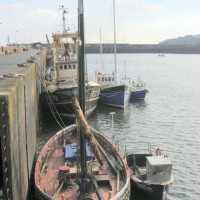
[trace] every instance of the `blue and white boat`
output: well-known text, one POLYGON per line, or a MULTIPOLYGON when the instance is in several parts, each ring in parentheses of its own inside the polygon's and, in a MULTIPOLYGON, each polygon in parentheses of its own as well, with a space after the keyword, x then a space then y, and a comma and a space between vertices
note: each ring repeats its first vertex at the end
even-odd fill
POLYGON ((106 88, 102 90, 100 90, 100 97, 99 99, 101 103, 107 105, 120 108, 124 108, 129 104, 130 96, 130 87, 127 85, 116 85, 118 86, 110 87, 106 88))
MULTIPOLYGON (((105 105, 111 106, 119 108, 124 108, 127 106, 128 106, 130 99, 130 85, 126 84, 118 84, 117 81, 117 73, 116 54, 116 40, 115 21, 115 1, 113 1, 113 5, 114 23, 114 62, 115 70, 113 73, 109 74, 104 73, 100 72, 95 72, 95 74, 96 82, 100 85, 100 89, 99 102, 105 105)), ((101 46, 100 44, 101 54, 102 56, 102 44, 101 46)), ((101 40, 100 43, 101 44, 101 40)))
POLYGON ((149 92, 146 87, 146 83, 142 81, 132 81, 131 86, 131 90, 130 101, 138 100, 142 100, 145 99, 147 93, 149 92))
POLYGON ((104 74, 96 72, 96 80, 101 87, 100 89, 99 102, 105 105, 124 109, 129 103, 130 99, 130 91, 131 93, 130 86, 127 84, 116 84, 115 79, 116 78, 114 74, 104 74))

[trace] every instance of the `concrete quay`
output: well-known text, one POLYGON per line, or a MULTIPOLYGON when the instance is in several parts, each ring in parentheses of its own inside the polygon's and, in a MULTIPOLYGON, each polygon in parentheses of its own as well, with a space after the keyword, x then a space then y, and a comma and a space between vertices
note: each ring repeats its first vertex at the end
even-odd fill
POLYGON ((35 157, 38 134, 39 134, 39 121, 40 117, 39 110, 39 98, 42 88, 41 81, 44 75, 46 64, 46 50, 30 50, 28 51, 22 51, 18 53, 0 56, 0 178, 0 199, 21 200, 30 199, 30 184, 34 166, 35 157), (34 56, 34 63, 28 63, 24 67, 20 67, 16 64, 25 63, 30 56, 34 56))
POLYGON ((28 48, 24 46, 0 46, 0 56, 5 55, 16 53, 22 52, 25 48, 26 49, 28 48))

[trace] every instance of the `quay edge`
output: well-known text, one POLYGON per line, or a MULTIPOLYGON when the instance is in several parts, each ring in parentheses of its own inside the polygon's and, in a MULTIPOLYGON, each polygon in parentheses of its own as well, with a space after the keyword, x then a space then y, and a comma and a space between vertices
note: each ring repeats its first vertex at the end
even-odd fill
POLYGON ((4 78, 0 77, 0 176, 2 181, 0 181, 0 198, 14 200, 22 200, 31 199, 30 194, 30 185, 33 167, 34 167, 36 148, 39 131, 39 94, 41 93, 42 87, 40 79, 43 75, 44 69, 46 65, 46 50, 34 51, 21 52, 10 55, 5 55, 6 59, 9 60, 9 65, 2 62, 4 56, 1 57, 0 64, 0 74, 8 74, 4 78), (34 53, 36 58, 33 63, 28 63, 26 67, 18 67, 16 63, 21 53, 24 60, 33 53, 34 53), (15 59, 11 64, 12 59, 15 59), (6 68, 6 73, 4 68, 6 68))

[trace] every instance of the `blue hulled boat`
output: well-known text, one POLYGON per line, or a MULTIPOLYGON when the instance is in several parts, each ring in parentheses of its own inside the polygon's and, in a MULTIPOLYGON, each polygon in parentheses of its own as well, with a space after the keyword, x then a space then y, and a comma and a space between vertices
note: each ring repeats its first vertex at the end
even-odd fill
MULTIPOLYGON (((125 83, 119 84, 117 82, 117 73, 116 54, 116 40, 115 21, 115 1, 113 1, 113 5, 114 23, 114 62, 115 70, 113 73, 109 74, 99 72, 95 72, 95 74, 96 82, 100 85, 100 89, 99 102, 105 105, 111 106, 119 108, 124 108, 129 104, 130 98, 130 85, 128 84, 123 84, 125 83)), ((100 44, 101 54, 102 56, 102 44, 101 46, 100 44)), ((101 66, 103 67, 102 64, 101 62, 101 66)), ((101 36, 101 31, 100 34, 101 36)), ((101 40, 100 43, 101 44, 101 40)))
POLYGON ((130 86, 126 85, 116 85, 118 86, 113 86, 104 88, 100 90, 100 94, 99 99, 100 103, 110 106, 121 108, 125 108, 129 103, 130 99, 130 86))
POLYGON ((139 100, 145 99, 147 93, 149 92, 146 87, 146 83, 141 81, 136 81, 138 82, 132 82, 131 86, 131 90, 130 101, 139 100))

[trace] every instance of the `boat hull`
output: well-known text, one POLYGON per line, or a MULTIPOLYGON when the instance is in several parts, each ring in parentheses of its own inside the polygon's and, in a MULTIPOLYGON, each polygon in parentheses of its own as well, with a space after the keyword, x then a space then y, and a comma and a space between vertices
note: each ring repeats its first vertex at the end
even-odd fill
MULTIPOLYGON (((46 91, 41 94, 41 103, 44 116, 48 115, 53 112, 53 115, 59 115, 63 118, 69 119, 73 120, 75 117, 75 113, 72 104, 72 95, 75 94, 75 96, 78 92, 77 91, 77 87, 72 87, 74 88, 70 88, 58 89, 53 92, 46 91)), ((91 87, 86 88, 86 98, 85 107, 86 117, 90 116, 95 110, 96 109, 99 98, 100 89, 99 86, 95 86, 91 87)))
POLYGON ((161 185, 157 184, 159 185, 153 184, 147 184, 143 182, 139 182, 135 181, 132 177, 131 180, 131 190, 133 191, 137 191, 145 194, 154 200, 163 200, 165 194, 167 193, 169 185, 161 185))
POLYGON ((144 90, 131 91, 130 100, 131 101, 137 100, 141 100, 145 99, 147 91, 147 89, 142 89, 144 90))
MULTIPOLYGON (((65 133, 71 133, 76 131, 76 125, 71 125, 56 133, 56 135, 49 139, 47 143, 43 147, 40 152, 37 159, 35 168, 34 179, 35 193, 36 199, 48 200, 52 199, 63 199, 62 196, 68 199, 75 199, 81 199, 73 193, 77 189, 70 188, 72 189, 61 190, 61 194, 59 194, 54 198, 54 192, 58 190, 55 189, 56 185, 57 172, 59 167, 58 162, 54 163, 53 165, 52 160, 56 159, 55 155, 58 154, 58 159, 62 154, 63 150, 61 142, 63 138, 65 133), (52 175, 54 172, 55 176, 52 175)), ((114 146, 111 141, 110 141, 102 134, 94 130, 93 129, 93 133, 99 146, 105 151, 112 151, 113 158, 119 162, 122 168, 120 172, 125 178, 122 184, 120 179, 120 190, 116 193, 112 193, 111 200, 130 200, 130 172, 127 166, 126 160, 123 156, 114 146)), ((104 196, 105 188, 104 186, 102 191, 103 199, 107 199, 110 192, 109 189, 104 196)), ((92 199, 96 200, 99 198, 94 194, 92 199)), ((107 165, 107 164, 102 167, 104 173, 107 165)), ((100 189, 103 185, 98 185, 100 189)), ((109 178, 112 179, 112 177, 109 178)))
POLYGON ((130 99, 130 87, 126 85, 118 85, 120 86, 115 86, 107 88, 104 88, 100 90, 99 102, 105 105, 106 105, 119 108, 126 108, 124 107, 128 106, 130 99))
POLYGON ((166 196, 170 187, 174 181, 174 179, 172 175, 172 163, 170 159, 165 155, 161 155, 160 152, 161 154, 160 148, 156 148, 156 155, 153 155, 152 147, 150 143, 142 142, 135 142, 134 144, 134 148, 128 152, 126 156, 128 165, 130 169, 131 173, 131 183, 133 194, 135 190, 140 191, 144 194, 148 195, 151 199, 156 200, 164 200, 162 199, 167 197, 166 196))

